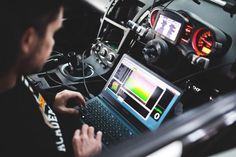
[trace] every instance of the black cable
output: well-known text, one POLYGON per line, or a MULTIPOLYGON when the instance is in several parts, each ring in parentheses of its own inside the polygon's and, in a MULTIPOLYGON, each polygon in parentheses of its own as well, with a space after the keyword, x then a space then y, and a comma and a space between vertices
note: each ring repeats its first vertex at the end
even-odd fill
POLYGON ((52 62, 58 63, 57 62, 60 60, 57 58, 49 58, 46 62, 45 64, 52 62))
POLYGON ((48 57, 50 58, 49 59, 56 57, 60 57, 64 56, 64 54, 58 51, 54 50, 52 51, 52 55, 48 57), (53 53, 57 53, 55 54, 53 54, 53 53))
POLYGON ((109 81, 107 79, 102 76, 102 75, 98 73, 94 70, 93 69, 92 67, 88 66, 90 69, 94 71, 94 73, 95 73, 102 79, 106 82, 109 81))
POLYGON ((167 5, 164 6, 163 11, 171 4, 174 0, 172 0, 168 2, 167 5))
POLYGON ((60 57, 64 55, 63 53, 59 53, 57 54, 53 54, 48 58, 60 57))
POLYGON ((156 1, 157 0, 153 0, 153 3, 151 7, 151 10, 154 8, 156 1))
POLYGON ((95 73, 102 79, 106 82, 109 81, 101 75, 99 74, 94 70, 94 74, 95 73))
MULTIPOLYGON (((156 6, 161 5, 165 3, 171 1, 169 0, 160 0, 158 1, 154 0, 152 5, 151 8, 152 9, 156 6)), ((172 0, 172 1, 173 1, 174 0, 172 0)))
POLYGON ((46 64, 53 61, 54 62, 56 62, 54 63, 58 62, 60 57, 65 57, 64 54, 58 51, 52 51, 52 53, 51 57, 50 55, 46 62, 46 64), (57 54, 53 54, 54 52, 57 54))
POLYGON ((60 58, 64 58, 65 61, 66 59, 66 61, 70 66, 71 64, 69 60, 69 56, 67 55, 68 56, 63 55, 65 54, 58 51, 54 50, 53 49, 52 54, 54 52, 57 54, 52 55, 48 58, 47 62, 53 61, 58 62, 60 58), (55 58, 56 57, 58 58, 55 58))
POLYGON ((62 54, 64 54, 56 50, 52 50, 52 53, 62 54))
POLYGON ((219 68, 220 68, 231 65, 235 62, 228 62, 230 63, 221 64, 208 69, 197 72, 186 76, 180 79, 176 80, 171 83, 174 83, 175 84, 191 78, 196 76, 210 71, 215 70, 219 68))
POLYGON ((83 82, 84 86, 87 93, 90 98, 93 98, 95 96, 92 94, 91 93, 88 89, 85 78, 85 73, 84 75, 85 67, 84 69, 85 64, 84 61, 84 57, 86 50, 84 50, 84 52, 82 54, 82 68, 83 82))

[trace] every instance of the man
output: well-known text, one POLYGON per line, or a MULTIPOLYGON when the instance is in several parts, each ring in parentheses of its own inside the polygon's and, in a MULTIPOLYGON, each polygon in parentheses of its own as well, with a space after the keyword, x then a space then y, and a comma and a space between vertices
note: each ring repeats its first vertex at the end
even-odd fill
MULTIPOLYGON (((1 20, 0 29, 0 80, 0 122, 1 127, 0 136, 0 156, 45 157, 67 156, 66 152, 66 148, 61 130, 56 115, 39 92, 31 85, 26 76, 27 74, 41 70, 44 64, 52 51, 54 43, 53 34, 62 27, 63 15, 63 9, 61 0, 28 0, 14 1, 1 0, 0 11, 1 20)), ((75 157, 85 157, 94 155, 101 150, 101 144, 102 132, 94 133, 94 128, 87 125, 83 125, 81 130, 76 130, 73 137, 72 142, 75 157)), ((51 104, 56 111, 62 113, 73 113, 77 114, 76 110, 66 107, 67 103, 69 99, 74 99, 81 104, 84 104, 83 96, 79 93, 65 90, 56 95, 54 104, 51 104)))

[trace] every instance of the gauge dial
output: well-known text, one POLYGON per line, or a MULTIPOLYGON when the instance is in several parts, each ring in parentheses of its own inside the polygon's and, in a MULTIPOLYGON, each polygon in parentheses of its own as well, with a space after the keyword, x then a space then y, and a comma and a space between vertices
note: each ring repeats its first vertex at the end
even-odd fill
POLYGON ((149 18, 149 22, 152 28, 154 28, 154 27, 156 20, 157 15, 159 10, 157 9, 159 8, 154 8, 150 13, 149 18))
POLYGON ((205 28, 198 28, 200 29, 196 30, 193 36, 192 43, 193 47, 195 51, 198 56, 207 56, 211 54, 212 53, 214 40, 212 32, 205 28))

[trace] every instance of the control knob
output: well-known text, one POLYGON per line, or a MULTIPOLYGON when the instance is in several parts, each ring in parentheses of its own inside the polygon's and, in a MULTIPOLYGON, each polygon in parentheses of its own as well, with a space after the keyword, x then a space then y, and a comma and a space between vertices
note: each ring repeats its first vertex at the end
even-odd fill
POLYGON ((107 59, 109 62, 113 62, 115 59, 115 58, 114 54, 110 53, 109 53, 107 57, 107 59))
POLYGON ((101 43, 97 43, 99 44, 93 44, 91 48, 92 51, 96 54, 100 51, 101 47, 101 43))
POLYGON ((108 50, 105 48, 101 49, 101 51, 99 53, 99 54, 101 57, 105 57, 108 53, 108 50))

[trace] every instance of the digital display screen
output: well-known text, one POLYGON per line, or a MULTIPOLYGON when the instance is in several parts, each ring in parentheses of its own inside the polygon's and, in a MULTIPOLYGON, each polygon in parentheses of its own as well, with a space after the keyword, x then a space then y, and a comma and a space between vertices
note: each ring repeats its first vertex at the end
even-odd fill
POLYGON ((158 19, 157 23, 155 27, 155 31, 156 31, 160 34, 167 38, 168 39, 173 42, 177 40, 176 39, 181 27, 181 23, 170 18, 161 14, 160 15, 158 19))
POLYGON ((166 115, 170 110, 181 94, 178 90, 174 88, 171 84, 164 81, 160 79, 127 58, 124 58, 118 65, 107 84, 106 91, 107 92, 120 103, 120 105, 124 107, 128 112, 134 116, 149 129, 152 130, 156 129, 161 123, 166 115))

